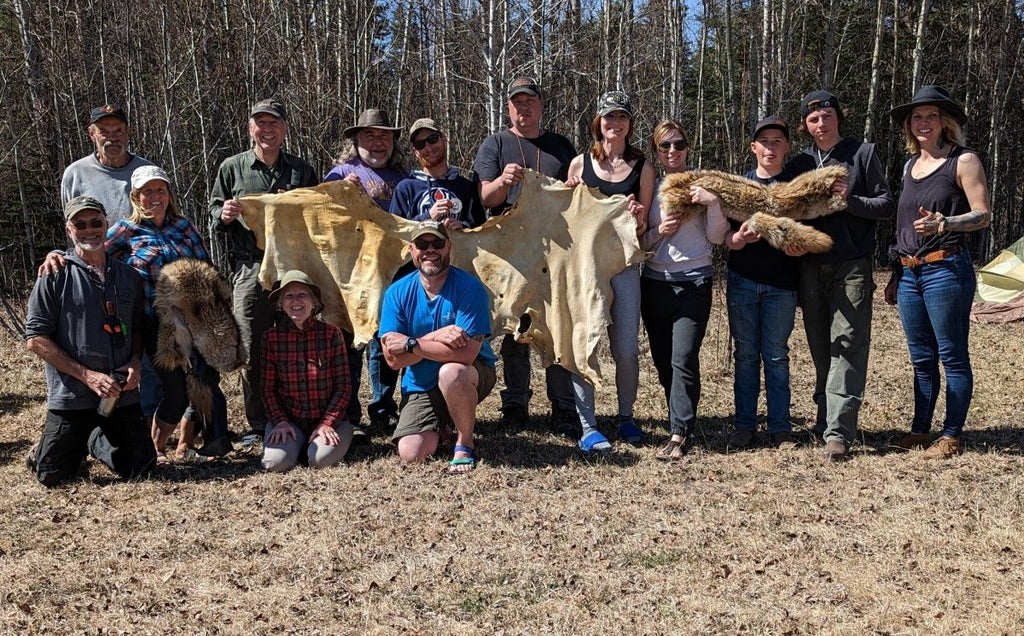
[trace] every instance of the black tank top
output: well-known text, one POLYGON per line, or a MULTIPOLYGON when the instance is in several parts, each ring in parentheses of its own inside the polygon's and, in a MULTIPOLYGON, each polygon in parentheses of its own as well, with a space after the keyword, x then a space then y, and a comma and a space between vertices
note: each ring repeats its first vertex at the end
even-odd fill
POLYGON ((587 153, 584 157, 582 180, 588 187, 598 188, 601 193, 607 196, 618 194, 627 195, 632 194, 638 198, 640 193, 640 177, 645 160, 642 156, 637 160, 632 169, 625 179, 619 182, 612 182, 601 179, 595 173, 593 167, 593 156, 587 153))
POLYGON ((912 157, 907 166, 897 210, 897 248, 900 254, 909 256, 926 254, 936 250, 966 245, 964 233, 947 232, 941 235, 921 236, 914 231, 913 222, 920 217, 918 208, 940 213, 947 217, 955 216, 970 211, 970 206, 966 195, 957 182, 956 173, 959 157, 966 149, 959 147, 954 147, 943 164, 931 173, 919 179, 912 177, 912 171, 919 155, 912 157))

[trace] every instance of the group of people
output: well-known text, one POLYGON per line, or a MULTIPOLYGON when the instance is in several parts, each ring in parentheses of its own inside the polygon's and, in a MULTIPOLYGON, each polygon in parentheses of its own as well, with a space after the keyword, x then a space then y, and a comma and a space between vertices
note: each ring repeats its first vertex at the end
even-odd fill
MULTIPOLYGON (((416 119, 406 136, 419 167, 409 172, 399 149, 401 131, 382 110, 368 109, 344 132, 345 148, 324 180, 346 179, 360 187, 385 211, 419 222, 410 246, 412 261, 386 289, 378 333, 366 348, 372 398, 365 428, 358 396, 364 353, 351 347, 351 335, 317 318, 323 307, 321 291, 303 271, 289 271, 268 291, 257 280, 263 254, 242 217, 239 197, 317 185, 320 181, 307 161, 282 150, 290 126, 285 105, 273 99, 254 104, 247 124, 253 147, 222 162, 209 201, 212 227, 225 238, 236 317, 250 361, 241 379, 247 424, 263 441, 263 466, 281 472, 301 462, 318 468, 341 462, 351 444, 389 433, 403 461, 424 461, 449 437, 455 444, 447 470, 459 474, 474 469, 476 407, 497 384, 487 293, 478 279, 451 265, 451 235, 504 213, 517 201, 526 169, 624 198, 649 259, 614 276, 609 342, 616 369, 616 437, 637 444, 645 435, 632 416, 639 378, 639 328, 643 323, 667 406, 669 434, 655 456, 670 461, 683 457, 694 437, 701 387, 699 356, 712 305, 712 247, 724 243, 729 249, 726 305, 735 346, 735 426, 729 446, 742 449, 754 445, 763 366, 769 439, 780 450, 797 446, 791 430, 788 343, 799 304, 815 369, 816 427, 829 460, 848 457, 864 395, 870 339, 876 221, 897 215, 893 276, 884 298, 899 305, 914 368, 915 413, 910 432, 895 444, 905 449, 926 446, 925 458, 956 455, 973 387, 966 336, 975 280, 965 234, 988 226, 991 216, 983 167, 963 141, 964 110, 940 87, 924 86, 909 103, 892 109, 911 153, 898 206, 891 195, 875 145, 840 135, 844 112, 835 94, 815 90, 800 101, 800 130, 812 139, 808 148, 788 161, 791 129, 778 115, 757 122, 749 146, 757 165, 746 177, 767 184, 833 164, 849 169, 831 191, 846 201, 846 210, 808 222, 833 240, 834 248, 820 255, 774 249, 747 225, 729 219, 715 193, 693 186, 688 196, 706 211, 683 221, 658 209, 659 174, 687 171, 688 135, 678 120, 664 119, 653 130, 649 157, 634 139, 635 117, 631 99, 620 90, 601 94, 591 124, 591 145, 579 155, 567 138, 543 128, 544 96, 537 82, 523 76, 507 87, 510 127, 486 138, 478 150, 471 179, 449 164, 446 132, 431 118, 416 119), (941 437, 932 445, 929 432, 940 384, 939 362, 946 372, 947 409, 941 437)), ((128 151, 128 118, 116 104, 93 109, 87 129, 97 151, 67 167, 61 188, 69 250, 49 255, 29 301, 27 345, 46 362, 49 395, 47 424, 27 463, 43 484, 54 485, 75 477, 88 451, 124 478, 140 476, 169 461, 166 446, 174 427, 181 426, 177 456, 190 452, 193 432, 184 371, 167 371, 152 364, 159 322, 152 301, 161 268, 180 258, 210 259, 198 230, 180 211, 167 173, 128 151)), ((574 439, 583 453, 606 453, 614 448, 596 421, 594 386, 554 364, 544 370, 553 430, 574 439)), ((514 428, 527 421, 532 394, 529 347, 506 334, 500 345, 504 385, 500 393, 502 422, 514 428)), ((216 388, 212 416, 203 421, 202 459, 230 452, 224 394, 216 388)), ((216 387, 220 377, 194 351, 191 372, 216 387)))

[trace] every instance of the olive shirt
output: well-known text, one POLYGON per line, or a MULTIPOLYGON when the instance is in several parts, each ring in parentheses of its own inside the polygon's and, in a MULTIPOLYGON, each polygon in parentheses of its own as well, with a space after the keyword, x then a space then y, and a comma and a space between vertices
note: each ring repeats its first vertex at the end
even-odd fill
POLYGON ((255 234, 239 220, 226 224, 221 221, 220 216, 225 201, 247 195, 274 193, 318 185, 319 179, 308 162, 298 157, 282 151, 274 166, 266 166, 251 149, 228 158, 220 165, 211 196, 210 207, 213 230, 226 233, 229 258, 235 261, 256 261, 261 259, 263 252, 257 246, 255 234))

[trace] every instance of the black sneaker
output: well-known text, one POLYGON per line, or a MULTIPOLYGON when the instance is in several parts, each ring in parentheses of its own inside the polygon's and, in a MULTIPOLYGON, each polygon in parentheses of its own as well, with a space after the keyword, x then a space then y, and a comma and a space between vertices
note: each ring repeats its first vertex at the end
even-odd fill
POLYGON ((513 428, 518 429, 525 425, 529 417, 527 409, 519 405, 512 404, 507 406, 502 407, 501 425, 506 428, 513 428))
POLYGON ((364 427, 360 425, 353 425, 353 432, 352 445, 366 445, 370 443, 371 439, 370 435, 364 427))
POLYGON ((232 451, 233 447, 226 434, 214 440, 206 442, 201 448, 196 451, 198 455, 206 457, 223 457, 232 451))
POLYGON ((25 466, 33 475, 36 474, 36 458, 38 450, 38 444, 34 444, 27 453, 25 457, 25 466))
POLYGON ((549 421, 550 426, 554 434, 562 436, 574 441, 579 440, 582 436, 582 426, 578 414, 574 411, 566 409, 557 409, 552 412, 549 421))
POLYGON ((396 429, 399 423, 399 419, 397 414, 387 413, 378 413, 370 417, 370 432, 376 435, 387 437, 391 435, 396 429))

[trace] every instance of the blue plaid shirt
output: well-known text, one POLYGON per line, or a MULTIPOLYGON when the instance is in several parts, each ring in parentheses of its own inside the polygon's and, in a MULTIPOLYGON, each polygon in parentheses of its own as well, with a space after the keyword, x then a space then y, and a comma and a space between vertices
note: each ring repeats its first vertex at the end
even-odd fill
POLYGON ((145 311, 148 317, 154 315, 153 303, 155 296, 155 286, 162 268, 166 265, 182 258, 192 258, 208 261, 209 257, 201 236, 188 218, 166 219, 163 227, 159 228, 150 220, 144 219, 137 224, 124 218, 108 229, 106 247, 108 255, 123 261, 130 265, 140 273, 143 279, 145 296, 145 311))

